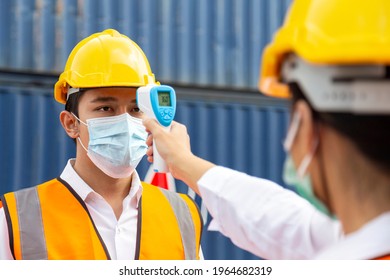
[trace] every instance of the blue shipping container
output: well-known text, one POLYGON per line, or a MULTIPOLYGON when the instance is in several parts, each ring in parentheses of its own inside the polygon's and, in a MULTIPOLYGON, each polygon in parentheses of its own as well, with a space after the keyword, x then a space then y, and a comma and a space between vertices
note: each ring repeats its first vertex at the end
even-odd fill
POLYGON ((148 57, 153 71, 158 79, 174 84, 232 87, 238 89, 255 89, 257 84, 262 49, 270 41, 275 30, 281 23, 291 0, 186 0, 34 0, 0 0, 0 68, 4 69, 58 72, 62 71, 69 53, 78 41, 93 33, 109 28, 114 28, 127 35, 140 45, 148 57))

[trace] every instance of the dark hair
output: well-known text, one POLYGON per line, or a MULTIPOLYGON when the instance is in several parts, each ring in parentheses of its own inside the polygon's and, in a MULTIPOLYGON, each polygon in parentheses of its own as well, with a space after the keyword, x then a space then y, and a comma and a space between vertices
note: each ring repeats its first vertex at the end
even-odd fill
POLYGON ((293 96, 293 104, 299 100, 305 100, 310 105, 314 120, 320 122, 333 128, 341 134, 348 138, 355 143, 359 150, 368 158, 375 162, 386 171, 390 171, 390 115, 376 115, 345 113, 321 113, 315 110, 310 103, 297 83, 290 83, 289 86, 293 96))
POLYGON ((81 90, 78 92, 74 93, 70 95, 66 102, 65 106, 65 110, 72 113, 78 117, 78 110, 79 100, 85 91, 81 90))
MULTIPOLYGON (((66 102, 65 106, 65 110, 71 113, 72 113, 78 117, 79 117, 78 112, 79 100, 85 91, 81 90, 78 92, 74 93, 70 95, 66 102)), ((73 140, 76 144, 76 139, 74 139, 73 140)))

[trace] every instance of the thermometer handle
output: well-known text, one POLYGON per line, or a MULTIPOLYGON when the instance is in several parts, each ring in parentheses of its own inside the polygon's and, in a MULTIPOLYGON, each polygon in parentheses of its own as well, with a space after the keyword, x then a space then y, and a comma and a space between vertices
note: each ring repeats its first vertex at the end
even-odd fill
MULTIPOLYGON (((168 173, 169 171, 168 167, 166 163, 161 156, 158 151, 156 145, 154 141, 153 144, 153 170, 158 173, 168 173)), ((170 126, 168 127, 164 127, 164 129, 168 131, 170 130, 170 126)))

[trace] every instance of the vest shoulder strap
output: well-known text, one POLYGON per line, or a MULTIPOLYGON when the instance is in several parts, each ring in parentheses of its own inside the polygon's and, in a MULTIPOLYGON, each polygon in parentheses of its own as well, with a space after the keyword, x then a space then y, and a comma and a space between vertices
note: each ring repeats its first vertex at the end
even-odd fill
POLYGON ((4 194, 5 210, 9 231, 11 252, 16 259, 47 259, 47 254, 45 249, 41 250, 37 248, 46 248, 45 244, 41 214, 40 204, 36 187, 30 187, 12 193, 4 194))
POLYGON ((200 249, 200 243, 202 235, 204 222, 202 216, 201 212, 197 204, 196 203, 189 195, 181 193, 178 193, 182 199, 186 202, 190 210, 195 227, 196 241, 197 239, 196 245, 196 249, 198 253, 200 249))
POLYGON ((5 203, 8 209, 7 211, 9 229, 12 228, 10 235, 10 247, 15 259, 108 259, 109 255, 106 249, 85 205, 78 196, 69 189, 66 182, 62 182, 57 178, 37 186, 24 189, 11 193, 5 195, 5 203), (59 238, 59 231, 61 234, 59 238))
POLYGON ((198 236, 200 236, 200 230, 198 224, 194 222, 193 216, 195 217, 199 215, 198 213, 193 213, 193 206, 189 207, 188 202, 177 193, 142 182, 143 192, 141 202, 142 222, 139 245, 141 249, 139 257, 141 259, 198 259, 198 236), (158 246, 161 250, 152 250, 158 246))
POLYGON ((169 202, 174 212, 179 228, 184 249, 185 259, 192 260, 196 259, 196 242, 195 244, 196 237, 195 232, 195 228, 191 213, 189 208, 187 204, 177 193, 161 188, 159 188, 169 202))

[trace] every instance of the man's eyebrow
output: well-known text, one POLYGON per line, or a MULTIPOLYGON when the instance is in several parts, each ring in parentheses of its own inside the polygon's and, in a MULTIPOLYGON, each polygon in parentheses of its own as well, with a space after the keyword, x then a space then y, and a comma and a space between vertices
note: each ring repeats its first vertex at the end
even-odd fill
POLYGON ((91 103, 107 102, 111 101, 111 102, 115 101, 113 102, 117 101, 117 98, 109 96, 105 97, 96 97, 95 99, 91 100, 91 103))

